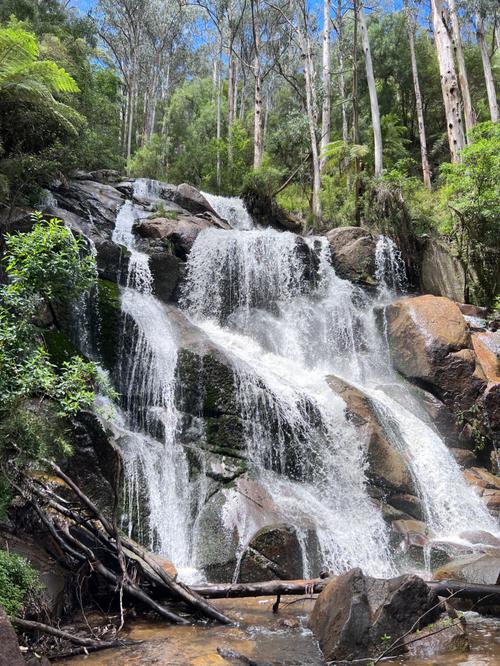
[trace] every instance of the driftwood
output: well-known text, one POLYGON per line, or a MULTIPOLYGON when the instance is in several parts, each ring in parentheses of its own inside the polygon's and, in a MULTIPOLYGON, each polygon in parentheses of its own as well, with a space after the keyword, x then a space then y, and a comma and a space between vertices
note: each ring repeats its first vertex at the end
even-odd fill
MULTIPOLYGON (((275 580, 258 583, 218 584, 210 584, 193 586, 193 590, 204 597, 212 599, 286 595, 305 595, 316 594, 322 591, 333 578, 321 578, 308 580, 275 580)), ((500 585, 484 585, 465 583, 461 581, 430 581, 426 583, 438 596, 445 597, 453 596, 459 598, 469 599, 473 601, 483 601, 489 604, 500 604, 500 585)))
POLYGON ((75 635, 46 624, 15 617, 11 621, 22 630, 44 633, 59 638, 77 645, 88 651, 92 651, 141 643, 143 641, 119 640, 102 640, 89 638, 75 635))
POLYGON ((112 594, 119 593, 120 605, 122 610, 122 592, 156 613, 165 620, 179 624, 189 624, 190 620, 164 606, 164 601, 181 602, 186 611, 229 625, 232 621, 202 597, 185 585, 177 581, 165 571, 158 564, 145 550, 122 534, 117 537, 116 527, 99 510, 96 506, 83 492, 56 464, 46 461, 74 494, 81 506, 77 509, 40 480, 25 475, 23 488, 14 484, 16 488, 30 503, 51 537, 54 547, 54 556, 67 568, 75 572, 86 565, 111 589, 112 594), (135 577, 128 576, 129 567, 135 577))

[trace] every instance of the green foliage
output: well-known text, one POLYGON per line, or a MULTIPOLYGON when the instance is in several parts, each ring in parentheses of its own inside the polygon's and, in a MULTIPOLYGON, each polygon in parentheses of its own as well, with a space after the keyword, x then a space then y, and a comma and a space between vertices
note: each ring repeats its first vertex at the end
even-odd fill
POLYGON ((129 170, 132 176, 136 176, 150 178, 160 180, 167 180, 167 158, 168 140, 164 137, 158 134, 154 134, 150 141, 136 151, 131 159, 129 170))
POLYGON ((75 238, 71 231, 58 218, 52 218, 45 222, 41 213, 35 212, 33 216, 35 223, 31 232, 5 236, 6 252, 4 259, 10 279, 9 291, 20 293, 35 292, 47 301, 72 299, 88 290, 96 282, 96 270, 94 257, 89 254, 84 255, 85 243, 81 238, 75 238))
POLYGON ((4 550, 0 550, 0 604, 5 610, 9 617, 13 617, 19 615, 22 611, 29 594, 40 589, 40 585, 36 571, 30 566, 27 560, 14 553, 9 552, 4 550))
POLYGON ((500 187, 500 125, 487 122, 476 126, 469 134, 469 144, 462 152, 460 163, 442 165, 441 173, 444 184, 441 193, 443 201, 448 209, 451 223, 451 233, 457 240, 461 260, 465 265, 469 286, 476 301, 491 306, 499 292, 500 270, 500 187))

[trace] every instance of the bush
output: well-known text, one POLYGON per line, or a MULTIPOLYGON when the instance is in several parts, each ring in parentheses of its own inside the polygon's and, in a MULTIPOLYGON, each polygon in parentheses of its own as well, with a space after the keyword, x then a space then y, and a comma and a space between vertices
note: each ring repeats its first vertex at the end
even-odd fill
POLYGON ((30 594, 40 589, 40 585, 36 571, 32 568, 26 560, 18 555, 4 550, 0 550, 0 604, 5 610, 9 617, 13 617, 19 614, 23 609, 30 594))

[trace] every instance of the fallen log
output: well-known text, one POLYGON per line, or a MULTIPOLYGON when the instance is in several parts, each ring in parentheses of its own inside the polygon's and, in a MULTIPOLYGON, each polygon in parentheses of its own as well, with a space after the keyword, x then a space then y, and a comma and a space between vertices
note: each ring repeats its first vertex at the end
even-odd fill
MULTIPOLYGON (((297 580, 276 580, 253 583, 211 584, 192 586, 192 590, 209 599, 226 598, 235 598, 286 595, 308 595, 320 593, 334 578, 330 577, 325 579, 297 580)), ((500 604, 500 585, 484 585, 467 583, 460 581, 430 581, 426 583, 438 596, 447 597, 452 596, 476 601, 483 600, 491 604, 500 604)))
POLYGON ((310 595, 320 593, 333 578, 319 579, 308 580, 274 580, 262 582, 252 583, 211 584, 192 586, 192 590, 196 592, 200 595, 210 599, 225 598, 236 598, 266 596, 289 595, 310 595))

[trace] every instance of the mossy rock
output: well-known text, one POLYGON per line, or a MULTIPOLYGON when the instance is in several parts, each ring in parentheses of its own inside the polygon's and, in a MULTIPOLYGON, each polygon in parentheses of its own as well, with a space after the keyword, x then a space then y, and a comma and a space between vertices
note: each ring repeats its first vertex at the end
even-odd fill
POLYGON ((70 361, 72 357, 80 355, 79 351, 66 334, 62 331, 53 329, 55 330, 47 330, 43 332, 43 337, 50 360, 57 368, 61 368, 65 362, 70 361))
POLYGON ((108 280, 103 279, 99 279, 98 284, 99 333, 99 339, 98 344, 103 363, 106 369, 112 372, 116 365, 118 359, 121 324, 121 297, 119 288, 117 284, 108 280))

